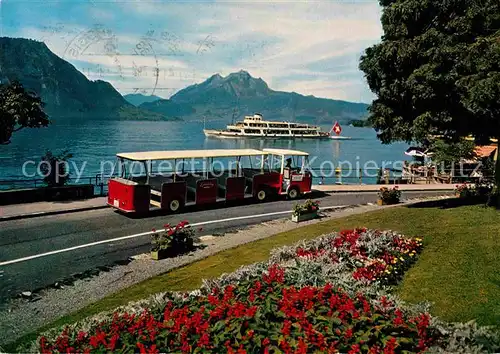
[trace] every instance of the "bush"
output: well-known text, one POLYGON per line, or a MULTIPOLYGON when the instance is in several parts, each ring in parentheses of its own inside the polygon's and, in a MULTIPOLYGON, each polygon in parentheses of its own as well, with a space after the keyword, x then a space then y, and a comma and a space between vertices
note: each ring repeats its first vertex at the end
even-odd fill
POLYGON ((455 193, 461 198, 480 197, 488 197, 495 194, 495 189, 492 183, 470 184, 464 183, 460 185, 456 185, 455 189, 455 193))
POLYGON ((59 155, 55 155, 49 150, 47 150, 41 161, 44 162, 40 165, 40 169, 44 178, 44 183, 49 187, 55 187, 64 186, 69 179, 69 175, 67 160, 74 156, 67 150, 62 151, 59 155))
POLYGON ((152 245, 151 252, 160 251, 169 251, 170 254, 175 255, 187 252, 193 249, 195 231, 189 225, 188 221, 182 221, 173 227, 169 224, 164 225, 165 230, 161 233, 152 233, 152 245))

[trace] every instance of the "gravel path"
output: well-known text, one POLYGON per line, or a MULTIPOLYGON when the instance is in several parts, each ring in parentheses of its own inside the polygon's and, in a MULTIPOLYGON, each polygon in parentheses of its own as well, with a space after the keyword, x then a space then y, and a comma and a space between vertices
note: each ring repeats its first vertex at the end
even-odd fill
MULTIPOLYGON (((297 224, 288 219, 280 219, 252 226, 234 233, 228 233, 221 237, 208 236, 201 237, 201 241, 206 247, 184 256, 156 261, 150 259, 149 254, 139 255, 126 265, 116 266, 91 278, 78 280, 70 286, 65 286, 58 289, 52 288, 45 290, 38 294, 36 302, 19 299, 12 301, 8 307, 0 312, 0 345, 14 341, 21 336, 34 331, 42 326, 70 313, 74 312, 111 294, 149 278, 202 259, 221 251, 229 249, 247 243, 268 237, 281 232, 331 219, 338 218, 393 206, 362 205, 324 212, 324 218, 303 222, 297 224)), ((409 204, 418 200, 412 200, 404 204, 409 204)))

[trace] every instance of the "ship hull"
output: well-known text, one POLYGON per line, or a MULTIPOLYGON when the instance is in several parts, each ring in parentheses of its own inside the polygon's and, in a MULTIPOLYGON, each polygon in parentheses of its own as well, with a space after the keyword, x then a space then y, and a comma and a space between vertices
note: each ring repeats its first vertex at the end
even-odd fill
POLYGON ((337 140, 350 140, 351 138, 352 137, 342 136, 329 136, 330 139, 337 140))
POLYGON ((288 134, 245 134, 237 132, 232 132, 221 130, 210 130, 204 129, 204 133, 206 137, 227 138, 255 138, 278 139, 330 139, 329 135, 325 135, 293 134, 294 135, 288 134))

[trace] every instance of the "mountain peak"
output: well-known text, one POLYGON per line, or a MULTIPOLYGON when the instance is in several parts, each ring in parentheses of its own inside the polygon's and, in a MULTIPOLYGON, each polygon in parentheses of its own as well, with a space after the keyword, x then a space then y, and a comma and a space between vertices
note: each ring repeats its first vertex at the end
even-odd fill
POLYGON ((208 103, 212 101, 214 97, 219 97, 219 99, 226 99, 232 102, 237 100, 242 97, 264 97, 269 95, 272 91, 262 79, 257 79, 253 77, 245 70, 231 73, 224 78, 218 73, 213 75, 204 82, 190 86, 176 93, 171 99, 178 102, 185 102, 202 101, 208 103))
POLYGON ((217 73, 213 75, 208 79, 206 80, 207 82, 218 81, 222 80, 224 78, 218 73, 217 73))
POLYGON ((229 74, 225 79, 235 78, 244 79, 254 79, 248 72, 244 70, 240 70, 240 71, 232 73, 229 74))

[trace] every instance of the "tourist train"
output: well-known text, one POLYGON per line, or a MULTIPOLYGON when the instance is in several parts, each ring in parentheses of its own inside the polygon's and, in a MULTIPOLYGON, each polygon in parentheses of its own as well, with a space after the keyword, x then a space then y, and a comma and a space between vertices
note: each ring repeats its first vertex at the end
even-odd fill
POLYGON ((109 190, 107 204, 123 212, 130 213, 147 213, 151 208, 162 209, 172 212, 177 212, 190 205, 205 205, 219 202, 236 201, 252 198, 260 202, 264 202, 272 197, 285 196, 290 199, 296 199, 311 192, 312 175, 308 168, 308 153, 294 150, 276 149, 223 149, 219 150, 185 150, 118 153, 116 166, 117 176, 109 179, 108 184, 109 190), (165 163, 170 166, 166 169, 161 166, 165 167, 165 163), (158 161, 160 166, 153 167, 158 161))

